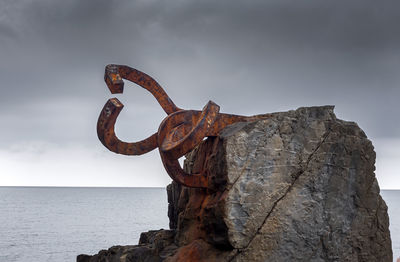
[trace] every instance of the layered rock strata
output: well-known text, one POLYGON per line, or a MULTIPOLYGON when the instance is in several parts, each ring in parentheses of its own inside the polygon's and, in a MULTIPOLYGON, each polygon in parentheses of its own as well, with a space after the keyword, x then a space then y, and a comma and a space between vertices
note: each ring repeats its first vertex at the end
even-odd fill
POLYGON ((142 234, 139 246, 115 247, 94 256, 80 255, 77 262, 92 261, 276 261, 392 261, 391 241, 388 226, 387 206, 379 194, 379 188, 374 172, 375 154, 372 144, 357 124, 336 119, 332 106, 303 108, 293 111, 272 114, 269 119, 248 123, 238 123, 228 127, 217 137, 209 138, 186 156, 184 171, 191 173, 206 170, 211 186, 209 190, 188 188, 173 183, 167 187, 169 207, 170 230, 151 231, 142 234))

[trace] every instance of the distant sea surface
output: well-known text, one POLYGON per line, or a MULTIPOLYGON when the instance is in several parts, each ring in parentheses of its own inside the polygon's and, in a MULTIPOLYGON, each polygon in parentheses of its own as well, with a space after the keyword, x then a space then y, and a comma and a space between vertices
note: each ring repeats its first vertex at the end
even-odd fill
POLYGON ((43 187, 0 187, 0 262, 41 262, 50 261, 54 262, 75 261, 78 254, 94 254, 103 249, 107 249, 114 245, 127 245, 137 244, 141 232, 157 229, 168 228, 167 205, 167 193, 165 188, 73 188, 43 187))
MULTIPOLYGON (((167 206, 167 194, 165 188, 69 188, 47 187, 0 187, 0 261, 13 262, 76 261, 77 254, 94 254, 103 249, 107 249, 114 245, 128 245, 137 244, 141 232, 168 227, 167 206)), ((381 190, 381 194, 389 207, 390 225, 394 258, 400 257, 400 191, 381 190)))
POLYGON ((393 250, 393 257, 395 262, 397 258, 400 258, 400 190, 381 190, 381 194, 386 203, 388 207, 389 220, 390 224, 389 228, 390 228, 391 237, 393 250))

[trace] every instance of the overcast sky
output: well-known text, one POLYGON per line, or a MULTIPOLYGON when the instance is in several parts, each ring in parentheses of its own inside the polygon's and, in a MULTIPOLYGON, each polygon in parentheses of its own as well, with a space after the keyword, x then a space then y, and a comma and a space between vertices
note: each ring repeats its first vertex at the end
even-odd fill
MULTIPOLYGON (((187 109, 201 109, 210 99, 220 105, 222 112, 248 115, 295 109, 302 106, 333 104, 338 118, 357 122, 374 144, 377 152, 377 176, 382 188, 400 188, 400 122, 398 101, 400 97, 400 1, 355 1, 286 0, 266 1, 223 1, 99 0, 1 0, 0 5, 0 129, 0 185, 87 186, 164 186, 171 181, 163 168, 157 150, 142 156, 129 157, 115 154, 105 149, 97 139, 96 126, 98 115, 107 99, 112 97, 103 81, 104 66, 110 63, 130 65, 154 77, 178 106, 187 109)), ((165 114, 150 93, 133 84, 126 83, 125 93, 116 96, 126 105, 117 122, 117 133, 122 140, 133 141, 143 139, 156 131, 165 114)))

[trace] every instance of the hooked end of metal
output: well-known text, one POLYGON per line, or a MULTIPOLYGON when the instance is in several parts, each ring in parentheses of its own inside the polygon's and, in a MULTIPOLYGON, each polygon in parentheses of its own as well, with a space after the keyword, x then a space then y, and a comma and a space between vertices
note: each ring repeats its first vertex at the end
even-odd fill
POLYGON ((118 66, 113 64, 110 64, 105 67, 105 70, 104 79, 108 87, 112 94, 123 93, 124 82, 123 81, 118 71, 118 66))
POLYGON ((112 151, 112 147, 110 147, 112 140, 114 132, 114 127, 117 117, 121 111, 124 106, 117 98, 112 98, 107 101, 102 110, 99 116, 97 124, 97 134, 99 139, 103 145, 112 151))

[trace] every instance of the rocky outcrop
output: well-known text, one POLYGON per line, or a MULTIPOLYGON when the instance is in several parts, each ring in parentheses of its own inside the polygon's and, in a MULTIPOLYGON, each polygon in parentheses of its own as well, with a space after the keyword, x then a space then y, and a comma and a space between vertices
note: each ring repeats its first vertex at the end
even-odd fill
POLYGON ((393 261, 386 205, 379 194, 379 188, 374 173, 375 154, 371 143, 356 123, 338 120, 333 113, 333 106, 303 108, 293 111, 272 114, 269 119, 248 123, 237 123, 225 129, 220 136, 207 139, 186 157, 184 169, 188 172, 207 171, 211 188, 207 190, 189 188, 173 183, 167 187, 169 206, 170 230, 153 231, 142 234, 139 246, 115 247, 94 256, 83 256, 77 261, 380 261, 393 261))

